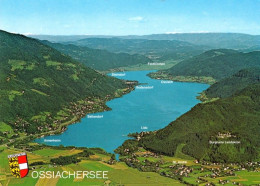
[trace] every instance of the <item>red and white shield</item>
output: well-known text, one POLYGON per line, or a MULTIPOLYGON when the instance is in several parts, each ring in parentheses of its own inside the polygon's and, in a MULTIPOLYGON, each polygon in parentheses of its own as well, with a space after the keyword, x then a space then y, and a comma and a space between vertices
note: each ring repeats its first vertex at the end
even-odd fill
POLYGON ((26 153, 19 153, 21 154, 16 154, 10 155, 8 156, 10 169, 12 174, 16 177, 18 178, 22 178, 26 176, 27 175, 29 171, 27 157, 26 153))

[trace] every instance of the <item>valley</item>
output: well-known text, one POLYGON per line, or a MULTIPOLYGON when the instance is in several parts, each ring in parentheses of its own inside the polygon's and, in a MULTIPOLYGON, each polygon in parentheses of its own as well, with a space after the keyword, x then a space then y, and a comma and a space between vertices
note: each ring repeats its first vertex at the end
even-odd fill
MULTIPOLYGON (((0 154, 0 184, 5 185, 15 185, 19 184, 30 185, 104 185, 217 185, 221 184, 234 185, 260 185, 259 169, 259 91, 259 51, 248 50, 256 45, 253 39, 237 48, 226 42, 227 49, 214 49, 218 44, 215 40, 207 46, 203 43, 189 43, 185 35, 181 36, 184 41, 172 39, 160 40, 166 36, 148 36, 154 39, 134 38, 85 38, 57 43, 28 38, 22 35, 0 31, 1 50, 0 87, 0 154), (32 178, 32 171, 79 171, 109 171, 109 177, 105 179, 94 179, 32 178), (9 171, 7 155, 26 151, 28 157, 30 173, 25 179, 15 179, 9 171), (248 48, 245 53, 243 47, 248 48)), ((208 38, 207 33, 203 37, 208 38)), ((237 38, 235 33, 232 37, 237 38)))

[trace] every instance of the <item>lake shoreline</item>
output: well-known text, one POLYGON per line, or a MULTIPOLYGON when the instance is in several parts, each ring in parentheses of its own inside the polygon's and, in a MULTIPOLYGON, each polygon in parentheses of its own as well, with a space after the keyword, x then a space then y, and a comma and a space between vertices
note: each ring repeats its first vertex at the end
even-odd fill
POLYGON ((216 83, 216 81, 215 79, 211 77, 207 77, 187 76, 173 76, 167 73, 160 71, 156 71, 158 72, 155 72, 147 74, 150 78, 160 80, 171 80, 177 82, 186 82, 197 83, 201 83, 211 85, 215 83, 216 83))
POLYGON ((88 147, 99 147, 104 149, 108 152, 112 152, 126 140, 129 133, 145 131, 152 131, 161 129, 190 109, 200 101, 195 97, 198 93, 207 88, 208 85, 197 83, 192 84, 176 82, 172 83, 163 83, 157 80, 152 79, 146 75, 152 71, 132 71, 130 72, 125 72, 125 76, 118 76, 119 79, 129 80, 132 81, 137 80, 139 86, 132 92, 125 97, 120 99, 114 99, 108 102, 107 106, 111 108, 110 112, 100 112, 86 117, 77 125, 70 126, 68 131, 64 133, 49 137, 39 138, 36 142, 54 146, 62 145, 67 146, 75 146, 79 147, 83 146, 88 147), (55 143, 49 143, 52 139, 55 143), (94 133, 90 131, 96 131, 94 133))
MULTIPOLYGON (((8 142, 0 145, 0 147, 13 144, 16 144, 17 141, 21 141, 21 143, 30 142, 34 142, 34 140, 40 138, 48 136, 56 135, 64 133, 67 129, 67 126, 75 124, 81 121, 81 119, 86 117, 88 113, 89 114, 92 114, 100 112, 108 111, 113 110, 105 104, 107 103, 107 102, 117 98, 119 98, 127 94, 128 94, 135 89, 136 82, 133 82, 133 84, 128 84, 128 86, 127 90, 124 90, 118 89, 115 93, 113 97, 105 98, 102 99, 101 102, 103 109, 101 110, 97 110, 93 109, 93 111, 87 112, 81 115, 77 115, 71 116, 71 119, 67 121, 61 122, 58 128, 59 129, 52 130, 47 132, 39 133, 33 135, 20 137, 12 139, 8 142)), ((20 144, 20 142, 17 143, 20 144)), ((98 101, 97 104, 99 103, 98 101)))

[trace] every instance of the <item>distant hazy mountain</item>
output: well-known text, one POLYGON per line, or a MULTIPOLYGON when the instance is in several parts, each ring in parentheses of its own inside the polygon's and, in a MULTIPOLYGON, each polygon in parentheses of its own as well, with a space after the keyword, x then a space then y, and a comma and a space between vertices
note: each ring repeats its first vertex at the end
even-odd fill
POLYGON ((203 76, 212 77, 217 80, 230 76, 235 73, 242 69, 252 67, 260 67, 260 51, 256 51, 247 53, 240 52, 233 50, 222 49, 214 50, 207 51, 199 55, 183 61, 179 63, 171 68, 164 71, 173 76, 203 76))
POLYGON ((179 33, 175 34, 159 34, 140 36, 129 36, 123 37, 121 38, 134 39, 140 39, 161 40, 174 40, 183 41, 198 45, 204 45, 209 46, 214 48, 218 48, 239 49, 244 49, 249 48, 255 46, 259 46, 260 40, 260 35, 254 35, 235 33, 182 33, 179 33))
POLYGON ((112 38, 133 39, 138 39, 161 40, 175 40, 187 42, 197 45, 204 45, 208 46, 212 48, 217 48, 240 49, 246 49, 251 47, 258 46, 259 48, 260 39, 260 35, 254 35, 235 33, 177 33, 175 34, 158 34, 138 36, 137 35, 123 36, 102 36, 80 35, 63 36, 41 35, 29 35, 30 37, 37 38, 43 40, 47 40, 55 42, 61 42, 76 41, 81 39, 92 38, 112 38))
POLYGON ((135 39, 131 39, 109 38, 88 38, 72 42, 68 42, 68 43, 80 46, 84 46, 96 49, 100 49, 107 50, 111 52, 115 52, 118 53, 122 52, 132 54, 140 54, 148 56, 149 58, 162 60, 173 59, 182 59, 187 58, 191 56, 199 54, 208 49, 208 47, 191 44, 187 42, 179 41, 171 40, 173 41, 165 40, 155 40, 135 39))
POLYGON ((133 65, 142 64, 146 64, 152 60, 140 54, 136 54, 118 53, 114 53, 104 50, 97 49, 93 49, 86 47, 78 46, 70 44, 66 45, 65 44, 53 43, 46 41, 42 41, 43 43, 52 47, 58 50, 63 53, 68 55, 77 60, 83 63, 87 66, 97 70, 106 70, 113 69, 121 67, 125 67, 133 65))
POLYGON ((29 37, 41 40, 47 40, 51 42, 66 42, 75 41, 87 38, 109 38, 113 37, 113 36, 91 35, 26 35, 29 37))
POLYGON ((46 126, 54 124, 50 118, 54 118, 55 114, 63 108, 74 102, 84 99, 103 98, 113 95, 119 89, 127 87, 124 82, 115 78, 103 75, 93 70, 52 48, 43 44, 37 40, 20 35, 0 31, 0 117, 0 121, 12 125, 12 127, 17 128, 22 132, 33 133, 37 132, 42 125, 41 120, 46 126))

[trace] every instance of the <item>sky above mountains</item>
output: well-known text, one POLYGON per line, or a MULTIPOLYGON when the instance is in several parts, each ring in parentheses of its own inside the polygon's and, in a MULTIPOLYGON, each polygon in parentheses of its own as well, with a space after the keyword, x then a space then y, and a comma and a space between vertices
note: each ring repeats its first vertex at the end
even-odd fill
POLYGON ((164 0, 54 0, 0 0, 0 29, 12 32, 26 34, 70 35, 143 35, 159 33, 179 33, 210 32, 234 32, 260 35, 260 0, 164 0))

